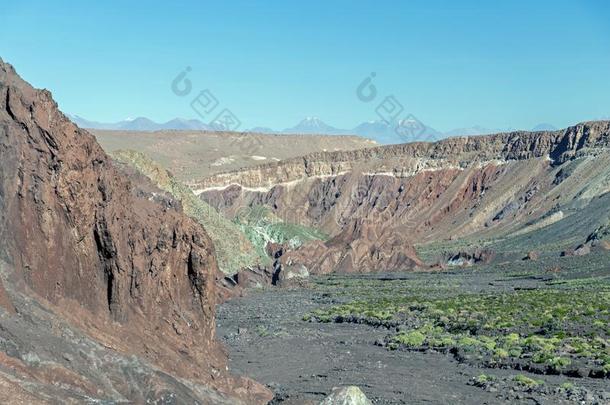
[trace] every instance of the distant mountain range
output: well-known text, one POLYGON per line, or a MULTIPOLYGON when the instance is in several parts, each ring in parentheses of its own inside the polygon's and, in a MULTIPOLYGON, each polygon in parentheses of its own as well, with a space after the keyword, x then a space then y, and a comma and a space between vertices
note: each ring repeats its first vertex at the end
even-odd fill
POLYGON ((281 133, 288 134, 317 134, 340 135, 354 135, 354 132, 349 130, 336 128, 327 124, 320 119, 316 117, 307 117, 301 121, 296 125, 292 127, 284 129, 281 133))
POLYGON ((487 128, 480 126, 471 126, 473 127, 458 128, 448 131, 444 133, 447 137, 454 136, 468 136, 483 135, 504 132, 510 129, 487 128))
POLYGON ((551 124, 545 123, 541 123, 532 128, 532 131, 554 131, 558 129, 559 128, 557 128, 551 124))
POLYGON ((76 115, 69 115, 70 119, 79 126, 83 128, 132 131, 145 131, 168 130, 213 130, 213 127, 196 119, 186 119, 176 118, 164 123, 157 123, 145 117, 140 117, 133 119, 128 119, 113 123, 103 123, 95 121, 91 121, 76 115))
MULTIPOLYGON (((467 136, 482 135, 510 131, 514 129, 487 128, 476 126, 455 129, 445 132, 441 132, 419 121, 413 116, 390 123, 380 120, 364 122, 351 129, 342 129, 334 127, 315 117, 307 117, 294 126, 280 131, 267 127, 253 127, 245 132, 276 134, 310 134, 333 135, 357 135, 374 140, 380 144, 392 144, 422 141, 432 141, 454 136, 467 136)), ((196 119, 185 119, 177 118, 164 123, 158 123, 144 117, 129 119, 113 123, 104 123, 93 121, 74 115, 70 115, 71 120, 83 128, 131 131, 186 130, 214 131, 223 129, 205 123, 196 119)), ((557 130, 553 125, 546 123, 541 123, 530 130, 535 131, 544 131, 557 130)))

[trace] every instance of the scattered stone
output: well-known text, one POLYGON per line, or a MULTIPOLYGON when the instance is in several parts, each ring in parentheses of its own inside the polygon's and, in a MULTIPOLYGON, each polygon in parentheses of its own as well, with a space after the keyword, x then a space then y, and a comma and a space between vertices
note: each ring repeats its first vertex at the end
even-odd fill
POLYGON ((591 249, 589 245, 588 244, 586 245, 581 245, 574 251, 574 255, 577 256, 583 256, 591 253, 591 249))
POLYGON ((588 244, 583 244, 579 246, 575 249, 565 251, 561 253, 562 258, 563 257, 568 257, 583 256, 587 255, 591 253, 591 247, 590 243, 586 243, 588 244))
POLYGON ((455 254, 447 253, 445 255, 445 262, 447 266, 454 267, 468 267, 472 266, 476 264, 490 264, 495 257, 495 252, 490 249, 484 249, 478 248, 472 251, 461 251, 455 254))
POLYGON ((332 393, 321 402, 320 401, 320 405, 372 405, 372 403, 365 395, 359 387, 355 386, 349 386, 347 387, 340 387, 333 388, 332 393))

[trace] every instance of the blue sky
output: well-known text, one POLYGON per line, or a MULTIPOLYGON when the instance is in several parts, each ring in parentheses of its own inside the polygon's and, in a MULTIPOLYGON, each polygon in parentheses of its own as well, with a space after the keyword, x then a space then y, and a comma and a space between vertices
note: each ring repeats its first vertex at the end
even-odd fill
POLYGON ((93 2, 42 1, 4 2, 0 16, 0 57, 13 64, 21 75, 36 86, 50 88, 63 111, 99 121, 117 121, 128 117, 145 116, 160 122, 176 117, 196 118, 188 103, 199 90, 210 89, 222 107, 230 108, 246 127, 269 126, 280 129, 291 126, 306 116, 317 116, 332 125, 345 128, 376 118, 374 103, 364 103, 356 97, 355 88, 373 71, 379 96, 394 95, 409 112, 438 130, 475 125, 497 128, 529 128, 544 121, 563 127, 576 122, 610 116, 610 4, 604 1, 326 1, 297 2, 273 1, 93 2), (182 98, 170 92, 171 81, 187 66, 193 68, 188 76, 194 93, 182 98))

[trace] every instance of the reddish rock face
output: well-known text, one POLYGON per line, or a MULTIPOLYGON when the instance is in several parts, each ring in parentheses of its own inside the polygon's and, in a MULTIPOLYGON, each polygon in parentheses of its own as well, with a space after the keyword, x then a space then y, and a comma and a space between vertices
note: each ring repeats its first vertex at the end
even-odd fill
POLYGON ((418 143, 345 151, 312 154, 299 158, 214 175, 191 183, 204 200, 230 215, 245 206, 264 205, 279 217, 291 222, 319 228, 332 237, 327 243, 311 243, 293 251, 287 250, 281 260, 307 265, 312 272, 343 271, 383 271, 406 270, 421 266, 412 245, 461 239, 483 240, 527 233, 561 220, 565 214, 559 207, 571 205, 574 200, 588 201, 607 192, 607 168, 610 163, 610 121, 599 121, 579 124, 561 131, 545 132, 517 132, 485 136, 452 138, 433 143, 418 143))
POLYGON ((517 161, 544 158, 550 158, 556 165, 564 162, 610 146, 610 121, 596 121, 579 124, 564 130, 535 132, 518 131, 491 135, 450 138, 433 143, 413 143, 376 147, 347 151, 321 152, 309 154, 305 156, 217 174, 191 181, 191 186, 195 189, 200 189, 237 184, 247 187, 272 186, 276 184, 320 176, 335 176, 339 174, 356 171, 360 168, 405 177, 424 171, 450 168, 463 168, 496 160, 517 161))
POLYGON ((316 273, 328 273, 333 271, 342 272, 367 272, 394 271, 424 267, 424 263, 418 258, 416 252, 411 243, 402 233, 388 227, 384 229, 381 222, 377 223, 371 220, 361 218, 352 220, 339 234, 324 244, 325 249, 312 254, 305 253, 304 257, 315 258, 311 270, 316 273))
MULTIPOLYGON (((142 356, 159 368, 182 378, 195 379, 230 395, 236 392, 248 401, 261 402, 270 395, 256 384, 232 380, 225 372, 225 357, 214 338, 214 313, 217 267, 211 242, 202 228, 178 210, 141 197, 123 173, 117 170, 90 134, 71 123, 58 109, 49 92, 36 90, 19 78, 11 66, 0 61, 0 257, 15 270, 9 279, 22 292, 28 292, 96 339, 109 342, 120 352, 142 356)), ((2 305, 7 306, 6 300, 0 289, 2 305)))

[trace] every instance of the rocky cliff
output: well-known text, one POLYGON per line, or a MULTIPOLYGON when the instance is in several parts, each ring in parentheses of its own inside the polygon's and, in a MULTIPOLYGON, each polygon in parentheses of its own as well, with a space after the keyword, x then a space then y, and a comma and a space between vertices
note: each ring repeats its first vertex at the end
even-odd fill
POLYGON ((610 122, 604 121, 583 123, 560 131, 526 132, 522 131, 485 136, 458 137, 446 139, 435 143, 413 143, 378 147, 349 151, 321 152, 273 163, 269 163, 246 169, 219 173, 190 183, 192 188, 201 192, 206 189, 236 184, 249 188, 268 188, 280 183, 287 183, 309 177, 333 176, 360 169, 376 174, 390 174, 400 177, 408 177, 427 170, 481 166, 490 163, 498 163, 547 157, 557 165, 575 157, 594 153, 610 146, 609 128, 610 122))
POLYGON ((152 198, 145 198, 111 162, 90 134, 78 128, 59 111, 49 92, 34 89, 20 78, 11 66, 0 61, 0 252, 5 308, 16 308, 14 313, 41 321, 20 326, 8 315, 3 315, 3 338, 13 349, 0 356, 0 369, 3 377, 10 375, 14 390, 41 401, 55 397, 76 398, 80 395, 99 400, 157 401, 168 396, 201 403, 218 402, 266 402, 268 392, 252 382, 233 378, 226 373, 225 355, 215 340, 214 305, 216 265, 211 242, 202 227, 184 215, 179 208, 160 204, 152 198), (61 344, 70 345, 66 336, 40 326, 45 322, 62 326, 71 338, 82 333, 82 341, 101 344, 102 357, 86 360, 66 354, 71 360, 63 361, 61 351, 34 355, 47 358, 33 366, 20 351, 28 344, 25 329, 30 328, 51 335, 61 344), (108 364, 110 357, 139 359, 137 367, 118 367, 108 364), (32 305, 46 309, 38 314, 28 314, 32 305), (87 364, 97 370, 107 368, 107 374, 88 369, 87 364))
POLYGON ((398 145, 345 152, 323 153, 213 176, 192 184, 206 201, 230 215, 244 206, 262 205, 271 208, 277 216, 322 229, 332 237, 328 242, 288 256, 322 272, 334 270, 361 271, 400 270, 422 265, 412 248, 412 244, 465 238, 493 238, 540 229, 564 218, 577 205, 583 205, 610 190, 610 121, 582 123, 561 131, 547 132, 518 132, 485 136, 446 139, 439 142, 398 145))

